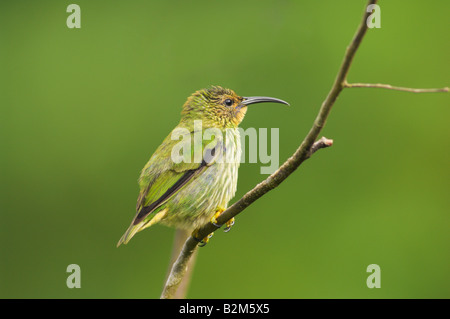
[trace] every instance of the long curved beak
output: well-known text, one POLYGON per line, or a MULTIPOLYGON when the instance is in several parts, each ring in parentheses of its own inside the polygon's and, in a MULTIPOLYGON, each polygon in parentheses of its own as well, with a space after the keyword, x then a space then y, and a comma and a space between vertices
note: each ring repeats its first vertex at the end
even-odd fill
POLYGON ((253 97, 243 97, 244 100, 241 103, 246 106, 252 104, 268 102, 279 103, 287 105, 290 105, 286 101, 279 99, 271 97, 255 96, 253 97))

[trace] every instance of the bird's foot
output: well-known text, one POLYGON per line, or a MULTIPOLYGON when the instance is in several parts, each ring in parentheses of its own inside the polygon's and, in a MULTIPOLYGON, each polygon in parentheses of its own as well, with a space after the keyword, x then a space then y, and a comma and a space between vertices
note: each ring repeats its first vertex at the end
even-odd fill
POLYGON ((225 223, 226 227, 224 230, 224 232, 229 232, 231 228, 235 223, 235 219, 234 217, 232 218, 225 223))
POLYGON ((222 208, 218 209, 217 209, 215 213, 211 219, 210 221, 215 227, 219 228, 223 225, 219 224, 218 225, 217 219, 224 211, 224 209, 220 209, 222 208))
MULTIPOLYGON (((235 223, 235 221, 234 217, 229 220, 224 224, 218 224, 217 219, 225 210, 226 209, 218 208, 215 213, 212 217, 210 221, 215 227, 220 228, 224 225, 225 225, 224 232, 229 232, 231 228, 235 223)), ((192 233, 192 237, 199 243, 198 245, 199 247, 203 247, 208 243, 210 239, 214 234, 213 232, 211 233, 207 236, 202 239, 199 239, 198 232, 198 230, 196 230, 192 233)))
MULTIPOLYGON (((217 219, 217 218, 226 210, 221 208, 219 209, 218 209, 211 219, 211 223, 218 228, 219 228, 223 226, 223 224, 218 224, 217 219)), ((226 228, 225 226, 224 232, 229 232, 231 228, 235 223, 235 221, 234 217, 233 217, 225 223, 226 228)))
POLYGON ((197 231, 195 231, 192 233, 192 237, 199 243, 198 245, 199 247, 203 247, 208 243, 210 238, 215 234, 213 233, 211 233, 207 236, 202 239, 199 239, 197 233, 197 231))

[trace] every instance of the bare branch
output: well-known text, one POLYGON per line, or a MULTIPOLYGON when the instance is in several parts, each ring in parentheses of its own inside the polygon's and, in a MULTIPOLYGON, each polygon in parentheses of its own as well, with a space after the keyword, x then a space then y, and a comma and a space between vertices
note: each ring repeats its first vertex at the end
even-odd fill
MULTIPOLYGON (((303 163, 307 159, 318 150, 332 145, 334 141, 324 138, 316 141, 327 120, 332 107, 342 90, 349 87, 375 87, 386 88, 418 93, 421 92, 446 92, 449 88, 439 89, 413 89, 393 87, 388 85, 380 84, 373 85, 356 83, 352 84, 347 83, 347 75, 356 52, 368 28, 366 23, 367 19, 370 14, 365 10, 362 20, 350 44, 347 48, 345 55, 337 76, 325 100, 322 104, 312 127, 299 147, 292 156, 283 163, 278 170, 253 188, 221 214, 217 219, 217 224, 221 225, 237 215, 254 202, 265 194, 279 185, 303 163)), ((191 236, 187 239, 181 252, 174 264, 161 296, 161 298, 173 298, 178 286, 182 280, 185 274, 188 261, 196 250, 198 241, 191 236)), ((219 228, 209 222, 196 232, 198 238, 203 238, 219 228)), ((369 5, 377 3, 377 0, 369 0, 365 8, 369 5)))
POLYGON ((430 93, 445 92, 449 92, 449 88, 448 87, 440 88, 429 88, 431 89, 413 88, 403 87, 393 86, 388 84, 384 84, 376 83, 378 84, 362 83, 344 83, 344 87, 347 88, 379 88, 392 90, 409 92, 414 93, 430 93))
POLYGON ((179 295, 178 288, 182 282, 188 267, 191 257, 195 254, 198 242, 191 237, 189 237, 182 249, 177 259, 173 264, 169 275, 160 298, 163 299, 170 299, 175 298, 179 295))
POLYGON ((329 147, 333 145, 333 140, 322 137, 322 138, 315 142, 311 148, 309 154, 308 153, 308 158, 313 154, 320 149, 329 147))
MULTIPOLYGON (((220 226, 241 212, 259 198, 277 186, 282 182, 316 151, 322 148, 326 145, 331 146, 332 142, 317 141, 316 147, 313 147, 315 142, 323 127, 334 103, 338 96, 345 86, 346 81, 346 77, 355 54, 368 28, 366 23, 369 13, 364 10, 363 18, 347 50, 337 76, 330 91, 322 105, 311 129, 295 153, 275 172, 248 192, 240 199, 223 212, 217 219, 217 222, 220 226)), ((191 236, 187 240, 176 262, 173 264, 171 272, 162 293, 161 298, 172 298, 174 295, 180 282, 185 274, 187 262, 197 247, 198 241, 191 236)), ((197 231, 197 236, 201 238, 205 237, 218 228, 210 222, 197 231)), ((378 0, 369 0, 367 5, 375 4, 378 0)))
MULTIPOLYGON (((167 280, 171 272, 173 264, 174 264, 181 252, 185 242, 187 238, 191 236, 191 232, 181 229, 176 229, 175 232, 174 242, 173 243, 171 259, 169 265, 167 274, 166 279, 167 280)), ((196 256, 199 250, 196 250, 190 258, 188 263, 186 273, 180 282, 176 291, 172 294, 172 298, 177 299, 184 299, 186 295, 189 286, 191 275, 194 267, 196 256)))

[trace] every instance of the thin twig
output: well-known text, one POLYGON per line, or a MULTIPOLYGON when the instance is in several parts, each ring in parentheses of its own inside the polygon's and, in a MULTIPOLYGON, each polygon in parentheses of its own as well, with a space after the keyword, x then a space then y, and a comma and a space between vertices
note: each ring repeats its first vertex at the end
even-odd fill
POLYGON ((324 148, 329 147, 333 145, 333 140, 323 137, 316 142, 315 142, 311 148, 307 157, 308 158, 318 150, 324 148))
MULTIPOLYGON (((173 265, 177 259, 182 249, 187 238, 191 235, 191 231, 189 231, 182 229, 176 229, 175 232, 174 240, 172 249, 171 260, 170 260, 167 274, 166 279, 167 280, 171 272, 173 265)), ((185 274, 177 289, 174 293, 172 297, 174 299, 184 299, 187 293, 190 281, 191 275, 194 267, 196 256, 199 250, 195 250, 193 256, 189 259, 189 263, 187 265, 187 269, 185 274)))
POLYGON ((175 298, 178 294, 179 285, 183 282, 185 274, 188 269, 189 264, 192 256, 195 255, 198 242, 194 241, 194 244, 188 245, 187 243, 194 239, 190 236, 183 246, 179 255, 175 262, 173 263, 172 268, 169 275, 161 295, 161 299, 171 299, 175 298))
POLYGON ((375 84, 367 83, 345 83, 344 86, 346 88, 379 88, 399 91, 403 91, 413 93, 430 93, 445 92, 449 92, 449 88, 448 87, 440 88, 428 88, 430 89, 414 88, 402 87, 394 86, 387 84, 383 84, 379 83, 375 84))

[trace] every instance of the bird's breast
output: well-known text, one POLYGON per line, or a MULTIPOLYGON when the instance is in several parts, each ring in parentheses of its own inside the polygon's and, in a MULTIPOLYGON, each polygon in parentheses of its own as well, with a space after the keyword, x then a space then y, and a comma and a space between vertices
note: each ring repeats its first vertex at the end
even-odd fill
MULTIPOLYGON (((205 200, 205 196, 209 198, 208 202, 215 207, 226 207, 228 203, 234 196, 237 188, 238 172, 241 156, 241 146, 239 132, 237 129, 226 129, 223 133, 223 140, 221 143, 221 151, 216 161, 199 177, 201 185, 204 185, 205 194, 200 200, 205 200)), ((201 206, 201 202, 199 202, 197 206, 201 206)))

